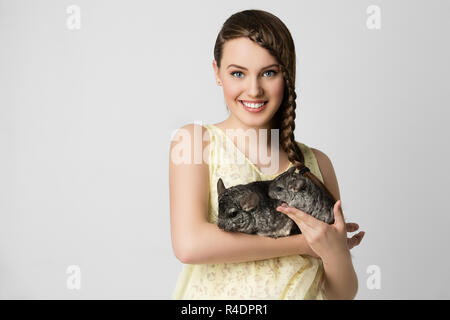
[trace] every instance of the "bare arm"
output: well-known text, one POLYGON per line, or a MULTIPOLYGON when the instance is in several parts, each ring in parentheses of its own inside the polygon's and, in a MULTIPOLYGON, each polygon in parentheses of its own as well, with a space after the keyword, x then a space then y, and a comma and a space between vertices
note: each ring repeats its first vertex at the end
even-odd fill
POLYGON ((317 256, 310 248, 302 235, 296 235, 274 239, 273 238, 236 232, 236 233, 227 232, 220 229, 214 224, 210 223, 200 224, 198 232, 191 234, 191 247, 185 248, 184 256, 180 260, 184 263, 192 264, 213 263, 222 263, 241 262, 268 259, 276 257, 300 254, 305 254, 317 256))
MULTIPOLYGON (((342 253, 335 252, 326 257, 322 257, 326 279, 325 283, 324 292, 327 298, 331 300, 346 299, 351 300, 356 296, 358 289, 358 279, 353 266, 350 251, 345 249, 342 253)), ((312 148, 318 162, 324 181, 324 183, 338 201, 340 198, 340 193, 337 179, 334 168, 331 161, 328 156, 321 151, 312 148)), ((361 241, 362 236, 357 238, 357 245, 361 241)))
POLYGON ((189 124, 182 127, 174 136, 170 146, 169 159, 170 208, 172 245, 175 255, 181 262, 189 264, 216 263, 253 261, 298 254, 305 254, 318 257, 311 249, 302 235, 294 235, 276 239, 255 235, 227 232, 220 229, 214 224, 208 222, 209 178, 209 167, 207 162, 195 163, 195 151, 200 149, 200 158, 209 156, 208 140, 203 142, 202 136, 208 139, 209 135, 206 128, 198 125, 189 124), (182 157, 190 147, 191 152, 185 163, 179 163, 177 157, 182 157), (195 141, 194 130, 197 126, 200 141, 195 141))
POLYGON ((326 278, 324 290, 327 299, 332 300, 352 300, 356 296, 358 289, 358 279, 353 266, 349 250, 339 255, 335 255, 323 259, 324 270, 326 275, 326 278))

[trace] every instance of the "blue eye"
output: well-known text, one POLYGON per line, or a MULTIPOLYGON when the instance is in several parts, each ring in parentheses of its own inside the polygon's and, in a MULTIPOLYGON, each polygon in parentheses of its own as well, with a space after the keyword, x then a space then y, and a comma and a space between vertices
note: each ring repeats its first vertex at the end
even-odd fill
POLYGON ((274 76, 278 73, 277 72, 273 70, 268 70, 270 71, 267 71, 264 73, 269 72, 273 72, 273 76, 274 76))
MULTIPOLYGON (((277 73, 276 71, 272 70, 267 70, 269 71, 265 71, 264 74, 271 72, 274 74, 271 76, 275 76, 277 73)), ((231 72, 231 75, 235 76, 234 75, 234 74, 239 73, 243 74, 242 73, 241 71, 233 71, 235 72, 231 72)), ((243 78, 241 77, 236 77, 239 78, 243 78)))
MULTIPOLYGON (((233 75, 236 73, 243 73, 239 71, 235 71, 230 74, 233 75)), ((239 76, 238 78, 240 78, 239 76)))

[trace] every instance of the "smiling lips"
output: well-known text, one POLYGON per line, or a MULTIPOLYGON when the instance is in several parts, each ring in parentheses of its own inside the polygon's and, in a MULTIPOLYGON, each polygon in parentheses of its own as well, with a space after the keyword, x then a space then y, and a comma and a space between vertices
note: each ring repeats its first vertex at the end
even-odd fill
POLYGON ((248 104, 254 103, 258 104, 259 103, 263 103, 267 101, 265 100, 253 100, 255 101, 247 100, 239 100, 244 102, 246 103, 250 103, 248 104))
POLYGON ((246 110, 250 112, 258 112, 262 111, 265 107, 267 103, 267 101, 261 100, 253 101, 249 101, 239 100, 239 101, 244 108, 246 110))

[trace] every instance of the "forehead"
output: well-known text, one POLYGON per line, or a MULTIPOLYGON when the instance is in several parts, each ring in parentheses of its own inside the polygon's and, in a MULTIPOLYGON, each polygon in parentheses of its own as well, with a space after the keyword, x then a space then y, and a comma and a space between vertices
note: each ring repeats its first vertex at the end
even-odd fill
POLYGON ((230 64, 234 64, 242 66, 247 68, 250 70, 259 70, 264 67, 273 63, 277 63, 276 59, 264 48, 247 38, 243 37, 235 39, 229 40, 225 42, 223 49, 222 64, 225 69, 230 64))

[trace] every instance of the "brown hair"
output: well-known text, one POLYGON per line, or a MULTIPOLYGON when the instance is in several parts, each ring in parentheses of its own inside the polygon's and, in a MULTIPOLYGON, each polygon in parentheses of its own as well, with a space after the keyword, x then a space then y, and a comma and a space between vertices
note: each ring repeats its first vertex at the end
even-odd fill
MULTIPOLYGON (((289 161, 296 167, 304 167, 304 157, 299 147, 295 141, 294 132, 295 128, 296 108, 296 94, 295 89, 296 67, 296 57, 294 41, 287 27, 279 18, 272 14, 262 10, 253 9, 238 12, 230 16, 224 23, 217 37, 214 48, 214 57, 220 69, 223 47, 225 41, 241 37, 245 37, 253 41, 267 50, 276 59, 285 82, 285 86, 284 95, 280 106, 273 118, 274 129, 280 129, 279 143, 288 156, 289 161)), ((325 186, 310 172, 304 173, 313 180, 317 184, 322 186, 332 196, 325 186)))

